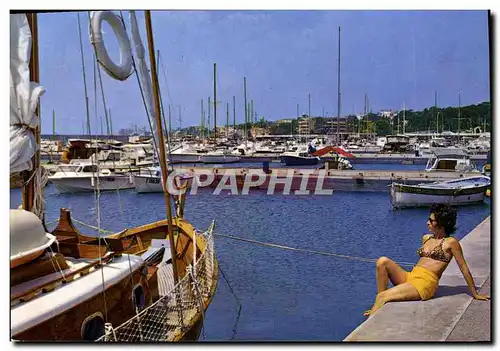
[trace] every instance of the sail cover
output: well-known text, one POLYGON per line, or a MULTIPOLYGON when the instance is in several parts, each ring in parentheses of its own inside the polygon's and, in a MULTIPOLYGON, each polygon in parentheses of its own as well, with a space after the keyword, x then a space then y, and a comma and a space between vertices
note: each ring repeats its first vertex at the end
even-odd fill
POLYGON ((38 147, 34 133, 32 128, 39 126, 40 121, 39 117, 34 114, 40 97, 44 93, 45 89, 37 83, 30 81, 30 77, 29 64, 31 52, 32 38, 28 22, 25 14, 14 14, 10 16, 10 173, 33 169, 31 160, 38 147))

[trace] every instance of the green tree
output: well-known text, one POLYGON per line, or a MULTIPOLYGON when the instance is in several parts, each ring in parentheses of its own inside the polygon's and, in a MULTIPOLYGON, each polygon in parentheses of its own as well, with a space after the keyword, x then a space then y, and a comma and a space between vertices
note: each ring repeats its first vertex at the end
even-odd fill
POLYGON ((381 118, 375 121, 375 130, 377 135, 382 136, 391 135, 392 133, 392 127, 390 121, 386 119, 382 118, 381 118))

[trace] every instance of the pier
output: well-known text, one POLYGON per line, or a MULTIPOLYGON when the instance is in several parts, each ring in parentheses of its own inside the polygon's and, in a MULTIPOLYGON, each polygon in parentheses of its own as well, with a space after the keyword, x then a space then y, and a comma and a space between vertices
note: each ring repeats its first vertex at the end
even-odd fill
MULTIPOLYGON (((445 341, 491 341, 491 301, 478 301, 473 299, 460 270, 453 258, 441 278, 436 295, 431 299, 426 301, 394 302, 388 303, 348 335, 343 341, 349 342, 372 341, 426 341, 430 342, 445 341)), ((466 261, 476 284, 476 288, 480 294, 490 294, 491 264, 491 249, 490 245, 491 235, 491 216, 489 216, 473 230, 460 241, 466 261)))
POLYGON ((234 174, 239 184, 248 176, 252 175, 253 179, 260 178, 264 178, 262 184, 254 186, 251 188, 263 189, 267 189, 272 176, 279 178, 284 178, 291 175, 293 178, 291 190, 297 190, 301 187, 302 178, 307 177, 308 179, 306 189, 311 190, 315 189, 318 180, 323 182, 321 186, 324 189, 331 189, 335 191, 365 191, 388 192, 388 186, 393 182, 408 184, 412 185, 415 184, 424 183, 476 176, 480 174, 476 172, 465 173, 453 172, 398 171, 360 170, 326 170, 290 168, 278 168, 270 169, 270 173, 265 173, 262 168, 232 168, 192 167, 187 169, 193 172, 202 181, 207 180, 206 173, 214 172, 214 181, 204 186, 216 187, 225 175, 234 174))

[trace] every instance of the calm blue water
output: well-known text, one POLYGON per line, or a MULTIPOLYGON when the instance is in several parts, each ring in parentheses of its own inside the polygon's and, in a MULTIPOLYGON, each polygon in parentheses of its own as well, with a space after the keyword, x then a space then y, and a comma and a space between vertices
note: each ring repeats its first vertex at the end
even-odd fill
MULTIPOLYGON (((235 340, 263 341, 280 340, 308 340, 341 341, 364 320, 363 311, 370 307, 376 293, 375 266, 371 263, 260 246, 221 237, 216 237, 216 248, 220 266, 242 304, 242 309, 235 340)), ((301 248, 373 258, 385 255, 397 261, 416 262, 421 235, 426 231, 426 220, 429 214, 426 209, 391 210, 388 193, 337 192, 330 196, 268 196, 263 192, 254 192, 247 196, 213 195, 207 190, 202 190, 196 195, 188 196, 185 211, 185 217, 199 229, 206 229, 212 220, 216 219, 216 232, 301 248)), ((101 194, 101 209, 103 228, 117 231, 129 226, 140 225, 165 218, 164 194, 137 194, 132 190, 101 194)), ((208 341, 225 341, 231 338, 238 307, 224 279, 220 274, 217 292, 207 313, 204 332, 208 341)), ((47 205, 48 221, 58 218, 59 207, 68 207, 76 219, 95 224, 95 203, 93 194, 59 195, 51 184, 45 190, 47 205)), ((490 204, 458 207, 458 229, 456 236, 459 240, 490 214, 490 204)), ((13 189, 11 193, 11 209, 20 204, 20 189, 13 189)), ((85 233, 93 233, 87 229, 80 227, 85 233)))

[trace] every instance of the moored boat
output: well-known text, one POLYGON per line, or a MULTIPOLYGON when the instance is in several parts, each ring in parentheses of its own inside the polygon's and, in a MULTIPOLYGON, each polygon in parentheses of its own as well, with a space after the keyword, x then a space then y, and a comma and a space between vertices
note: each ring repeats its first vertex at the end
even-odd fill
MULTIPOLYGON (((280 155, 281 162, 288 166, 316 165, 320 162, 320 157, 311 155, 308 146, 303 145, 299 145, 296 150, 285 152, 280 155)), ((314 148, 312 151, 313 152, 317 151, 314 148)))
MULTIPOLYGON (((134 181, 135 189, 137 193, 163 193, 163 188, 161 180, 161 171, 160 167, 150 167, 143 169, 141 169, 140 173, 133 175, 134 181)), ((185 188, 190 189, 194 176, 192 172, 175 170, 175 177, 173 181, 176 188, 185 188)))
POLYGON ((431 154, 430 158, 428 160, 425 170, 427 172, 439 171, 452 172, 479 172, 471 160, 469 154, 465 150, 457 148, 434 148, 430 150, 431 154))
POLYGON ((221 150, 218 150, 211 152, 205 154, 205 155, 201 156, 201 159, 204 164, 218 164, 231 163, 235 163, 240 161, 240 157, 225 151, 221 150))
POLYGON ((134 188, 134 181, 131 174, 119 174, 105 168, 101 168, 96 165, 85 165, 69 166, 73 169, 65 169, 69 167, 62 164, 59 171, 48 177, 48 178, 55 186, 59 193, 68 193, 91 192, 99 188, 99 191, 121 190, 134 188))
POLYGON ((483 202, 486 191, 491 183, 490 178, 485 176, 470 177, 452 180, 439 182, 416 184, 418 185, 410 185, 398 183, 391 183, 390 190, 391 201, 393 208, 428 206, 433 204, 442 203, 446 203, 452 205, 465 205, 483 202))
MULTIPOLYGON (((53 231, 46 233, 44 218, 42 175, 36 131, 40 123, 35 111, 39 97, 44 90, 38 83, 37 69, 36 14, 30 14, 31 21, 29 26, 24 15, 11 15, 11 157, 10 161, 11 173, 25 171, 29 173, 21 185, 23 189, 22 210, 11 210, 11 332, 13 339, 24 341, 168 341, 195 340, 199 337, 205 313, 214 295, 218 278, 218 269, 213 240, 214 221, 207 232, 199 232, 183 218, 185 193, 175 198, 176 214, 172 216, 170 194, 165 190, 166 219, 131 228, 102 238, 83 235, 73 226, 69 211, 61 208, 59 223, 53 231), (31 46, 31 29, 34 39, 31 46), (30 47, 34 52, 30 58, 30 47)), ((124 34, 122 20, 111 11, 98 11, 91 14, 93 44, 100 40, 102 20, 108 21, 115 31, 124 34)), ((147 85, 149 70, 145 66, 143 49, 134 12, 130 11, 132 27, 141 67, 141 82, 147 85)), ((146 104, 157 128, 153 134, 160 139, 155 145, 164 145, 159 109, 159 94, 154 92, 155 109, 151 108, 152 98, 146 104)), ((151 74, 157 88, 150 12, 146 11, 146 26, 150 47, 151 74)), ((160 162, 163 174, 167 174, 164 150, 159 146, 160 162)), ((100 66, 109 63, 102 55, 104 46, 101 40, 101 51, 96 51, 100 66)), ((118 39, 125 40, 125 34, 118 39)), ((98 230, 100 223, 98 211, 98 230)))

